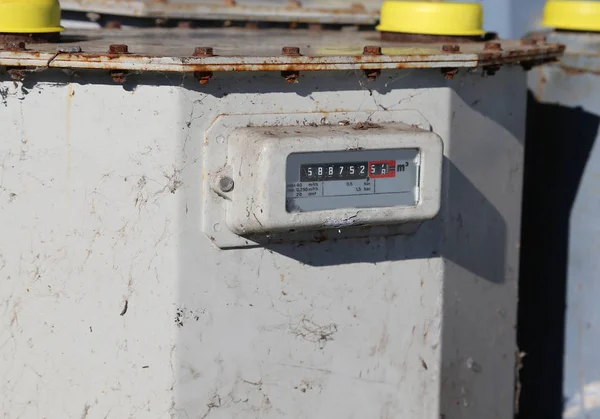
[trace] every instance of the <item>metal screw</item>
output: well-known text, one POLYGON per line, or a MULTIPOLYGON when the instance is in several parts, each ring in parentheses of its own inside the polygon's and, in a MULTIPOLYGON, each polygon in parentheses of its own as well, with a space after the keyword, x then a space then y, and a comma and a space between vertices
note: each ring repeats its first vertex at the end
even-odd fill
POLYGON ((442 51, 444 52, 453 53, 460 52, 460 46, 455 44, 446 44, 442 46, 442 51))
POLYGON ((194 56, 213 56, 214 54, 214 49, 211 47, 196 47, 194 51, 194 56))
POLYGON ((284 46, 282 49, 282 55, 287 56, 300 56, 300 51, 299 47, 289 46, 284 46))
POLYGON ((301 2, 297 0, 288 0, 286 7, 291 8, 301 8, 302 6, 301 2))
POLYGON ((113 44, 109 46, 108 54, 126 54, 129 52, 128 49, 128 45, 124 44, 113 44))
POLYGON ((487 50, 502 51, 502 48, 501 43, 497 42, 486 42, 484 45, 484 49, 487 50))
POLYGON ((219 186, 222 192, 228 192, 232 191, 234 187, 234 183, 233 179, 227 176, 222 176, 219 181, 219 186))

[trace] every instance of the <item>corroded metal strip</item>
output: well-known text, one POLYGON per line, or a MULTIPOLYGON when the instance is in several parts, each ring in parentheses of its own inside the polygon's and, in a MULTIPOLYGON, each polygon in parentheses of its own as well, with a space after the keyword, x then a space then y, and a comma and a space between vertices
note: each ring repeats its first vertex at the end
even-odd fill
POLYGON ((86 69, 174 72, 231 71, 306 71, 329 70, 357 70, 376 69, 474 67, 494 66, 515 63, 543 61, 561 56, 563 50, 563 46, 550 44, 533 48, 504 51, 463 54, 459 53, 446 54, 442 53, 430 54, 334 56, 317 57, 301 56, 294 57, 282 56, 256 57, 226 56, 202 57, 164 57, 130 54, 122 55, 105 53, 101 54, 71 53, 54 53, 27 51, 0 51, 0 66, 40 67, 86 69))

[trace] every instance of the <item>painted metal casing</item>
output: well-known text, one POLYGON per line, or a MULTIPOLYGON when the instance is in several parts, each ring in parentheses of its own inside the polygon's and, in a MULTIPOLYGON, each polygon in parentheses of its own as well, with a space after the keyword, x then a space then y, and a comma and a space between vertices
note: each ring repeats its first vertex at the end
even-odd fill
POLYGON ((600 266, 597 254, 600 229, 598 187, 598 176, 600 168, 600 33, 556 31, 547 34, 547 41, 566 44, 566 54, 559 62, 535 68, 529 75, 529 100, 525 188, 522 279, 521 302, 520 327, 522 331, 519 342, 526 354, 522 376, 524 417, 557 417, 559 411, 565 419, 600 418, 600 366, 597 361, 600 345, 597 329, 600 323, 597 300, 600 292, 597 277, 600 266))
POLYGON ((0 84, 0 280, 0 410, 5 418, 399 418, 513 418, 517 352, 515 334, 525 111, 526 74, 519 65, 557 56, 562 48, 552 44, 522 45, 517 41, 501 42, 500 49, 487 51, 479 44, 461 44, 458 48, 383 43, 382 55, 362 55, 362 46, 378 35, 370 32, 317 34, 306 32, 266 31, 260 44, 251 32, 224 29, 204 56, 192 56, 194 41, 210 42, 213 31, 66 32, 63 45, 29 45, 23 51, 0 51, 0 65, 5 67, 0 84), (306 232, 304 236, 265 237, 251 246, 222 250, 202 228, 205 217, 222 215, 206 207, 227 200, 210 186, 209 151, 220 139, 209 134, 223 118, 245 119, 248 127, 310 131, 315 145, 327 138, 332 127, 344 127, 345 135, 368 138, 372 125, 407 124, 443 141, 439 214, 432 219, 394 225, 335 226, 306 232), (281 46, 301 43, 300 56, 280 56, 281 46))

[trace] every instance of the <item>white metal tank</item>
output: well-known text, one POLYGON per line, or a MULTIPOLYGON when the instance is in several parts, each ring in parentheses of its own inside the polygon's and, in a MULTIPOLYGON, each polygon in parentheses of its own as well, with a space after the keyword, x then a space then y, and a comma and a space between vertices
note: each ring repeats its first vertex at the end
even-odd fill
POLYGON ((558 56, 563 49, 555 44, 512 41, 431 43, 381 41, 375 32, 325 32, 233 29, 65 31, 59 44, 11 44, 1 51, 0 112, 0 363, 0 410, 6 418, 470 418, 512 418, 514 405, 517 351, 515 339, 526 82, 524 67, 558 56))

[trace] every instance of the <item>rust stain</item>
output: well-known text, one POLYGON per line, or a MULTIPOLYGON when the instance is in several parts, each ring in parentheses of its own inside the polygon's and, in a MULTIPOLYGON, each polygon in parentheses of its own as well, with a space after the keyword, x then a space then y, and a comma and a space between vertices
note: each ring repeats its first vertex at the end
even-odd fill
POLYGON ((544 87, 548 80, 547 79, 544 75, 541 75, 537 84, 535 92, 535 97, 537 101, 541 101, 541 97, 543 92, 544 87))

